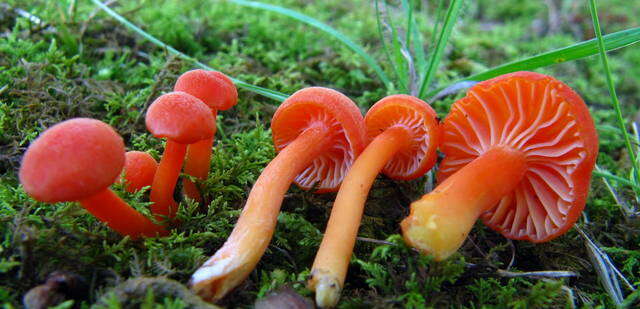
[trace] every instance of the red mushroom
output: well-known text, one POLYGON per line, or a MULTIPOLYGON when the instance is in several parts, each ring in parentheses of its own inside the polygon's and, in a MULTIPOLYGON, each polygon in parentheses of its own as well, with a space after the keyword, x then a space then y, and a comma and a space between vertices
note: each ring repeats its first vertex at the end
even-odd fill
POLYGON ((151 185, 158 165, 156 161, 152 156, 145 152, 135 151, 130 151, 125 153, 125 164, 121 179, 124 183, 126 192, 133 193, 140 191, 144 187, 151 185))
POLYGON ((548 241, 564 233, 573 226, 585 205, 591 174, 598 153, 598 140, 593 121, 584 102, 570 87, 551 77, 531 72, 516 72, 479 83, 470 89, 467 96, 455 103, 443 124, 441 149, 446 156, 440 167, 439 177, 440 183, 436 189, 411 205, 411 214, 401 224, 406 242, 424 252, 432 254, 438 260, 445 259, 459 248, 477 219, 480 215, 486 224, 509 238, 540 242, 548 241))
POLYGON ((175 187, 185 156, 187 145, 211 138, 215 132, 214 121, 210 109, 201 101, 195 97, 183 92, 171 92, 156 99, 150 106, 146 114, 146 124, 149 131, 155 136, 161 138, 167 138, 165 149, 153 180, 150 196, 150 200, 155 203, 150 207, 152 211, 159 219, 163 217, 174 218, 177 210, 173 196, 175 187))
POLYGON ((83 118, 76 118, 59 123, 42 133, 30 146, 24 155, 19 173, 20 180, 26 192, 35 199, 44 202, 52 203, 68 201, 79 201, 82 206, 101 221, 122 235, 127 235, 132 237, 164 235, 166 231, 138 212, 112 192, 109 187, 121 173, 125 159, 124 144, 121 137, 108 125, 98 120, 83 118))
POLYGON ((316 256, 311 272, 309 287, 316 292, 316 302, 319 307, 333 307, 337 304, 346 276, 348 266, 353 250, 365 203, 372 184, 380 171, 394 179, 409 180, 419 177, 432 168, 436 161, 436 151, 439 135, 435 112, 428 104, 414 97, 406 95, 394 95, 382 99, 371 108, 364 119, 369 137, 373 139, 354 163, 343 181, 332 209, 331 215, 320 248, 316 256))
MULTIPOLYGON (((179 77, 174 87, 174 91, 180 91, 188 93, 203 101, 212 111, 214 123, 213 124, 214 129, 217 127, 215 121, 218 110, 227 110, 237 104, 238 95, 237 90, 232 81, 225 74, 215 71, 207 71, 198 69, 186 72, 179 77)), ((196 177, 202 180, 206 180, 209 171, 214 137, 194 143, 188 146, 186 157, 184 164, 184 172, 188 175, 196 177)), ((183 182, 183 189, 186 196, 200 202, 201 197, 196 185, 191 181, 186 178, 183 182)))
POLYGON ((325 88, 313 87, 300 90, 288 98, 278 109, 273 117, 271 125, 274 143, 278 154, 267 166, 254 184, 242 213, 230 236, 221 248, 193 274, 190 285, 199 295, 208 300, 218 300, 245 279, 254 268, 265 251, 272 237, 280 208, 284 195, 293 181, 306 190, 317 185, 318 191, 329 191, 337 189, 348 169, 365 145, 366 139, 362 116, 353 102, 341 93, 325 88))

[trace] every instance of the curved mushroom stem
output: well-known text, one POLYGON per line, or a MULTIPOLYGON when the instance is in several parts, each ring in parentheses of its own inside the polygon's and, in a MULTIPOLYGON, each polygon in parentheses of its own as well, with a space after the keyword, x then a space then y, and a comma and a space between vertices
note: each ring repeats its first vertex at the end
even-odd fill
POLYGON ((401 226, 404 238, 408 244, 426 254, 432 254, 437 261, 445 259, 455 252, 462 244, 466 237, 481 214, 497 204, 503 196, 512 192, 523 178, 526 166, 526 161, 523 153, 506 146, 495 146, 469 163, 447 179, 431 192, 411 204, 410 215, 401 222, 401 226))
POLYGON ((310 289, 316 291, 316 304, 320 307, 334 307, 337 303, 345 280, 349 262, 352 254, 365 203, 370 189, 378 174, 397 152, 409 144, 411 136, 407 130, 400 126, 389 128, 375 138, 367 147, 354 163, 343 181, 334 203, 324 236, 311 271, 312 276, 308 283, 310 289))
POLYGON ((92 196, 83 199, 78 201, 84 208, 101 221, 106 223, 109 227, 116 231, 123 236, 129 236, 134 239, 143 236, 147 237, 162 236, 166 235, 167 231, 161 226, 154 223, 129 205, 108 188, 105 189, 92 196))
MULTIPOLYGON (((187 151, 184 168, 185 174, 196 177, 202 180, 206 180, 209 172, 213 143, 215 138, 211 138, 197 142, 188 146, 187 151)), ((187 197, 199 202, 203 199, 202 198, 199 190, 195 183, 188 179, 183 179, 183 187, 184 193, 187 197)))
POLYGON ((272 237, 277 222, 277 218, 284 195, 297 175, 310 165, 313 160, 324 150, 326 145, 330 140, 329 130, 324 124, 320 123, 307 129, 277 155, 267 166, 254 184, 244 208, 230 236, 221 248, 193 274, 190 283, 193 290, 206 300, 218 300, 244 280, 256 266, 267 247, 272 237))
POLYGON ((150 195, 150 199, 153 203, 151 206, 152 213, 156 215, 156 219, 161 220, 175 217, 177 210, 177 205, 173 198, 175 188, 185 156, 187 145, 178 143, 171 140, 167 140, 164 152, 154 177, 150 195))

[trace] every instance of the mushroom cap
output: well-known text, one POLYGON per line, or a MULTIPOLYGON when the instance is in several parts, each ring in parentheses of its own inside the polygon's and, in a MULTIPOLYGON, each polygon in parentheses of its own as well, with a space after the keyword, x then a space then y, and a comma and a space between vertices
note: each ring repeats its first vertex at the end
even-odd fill
POLYGON ((477 84, 469 90, 466 96, 455 103, 443 124, 441 150, 446 155, 440 166, 438 178, 441 181, 495 145, 503 145, 522 151, 526 159, 526 173, 514 191, 506 196, 494 207, 481 216, 485 224, 509 238, 539 242, 545 242, 561 235, 574 225, 585 205, 592 171, 594 167, 598 151, 598 139, 594 123, 584 102, 570 87, 552 77, 532 72, 516 72, 491 79, 477 84))
POLYGON ((213 116, 207 105, 197 98, 185 92, 170 92, 159 97, 150 105, 146 114, 146 125, 148 130, 155 136, 161 138, 167 138, 176 142, 184 144, 191 144, 204 139, 211 138, 215 133, 215 124, 213 116))
POLYGON ((123 140, 112 127, 98 120, 85 118, 75 118, 56 124, 42 133, 28 148, 23 158, 19 173, 19 178, 26 192, 36 200, 52 203, 66 201, 76 201, 93 195, 110 186, 120 174, 125 161, 125 152, 123 140))
POLYGON ((317 193, 324 192, 336 191, 355 159, 363 150, 367 142, 362 114, 354 102, 344 95, 332 89, 320 87, 311 87, 297 91, 281 104, 272 118, 271 127, 274 145, 277 151, 281 151, 300 134, 311 125, 318 122, 324 123, 330 130, 332 141, 325 151, 318 157, 301 173, 297 176, 294 182, 303 189, 308 189, 317 185, 317 193))
POLYGON ((131 193, 141 190, 144 187, 152 184, 158 164, 156 160, 148 153, 139 151, 130 151, 125 153, 125 163, 122 175, 122 179, 124 182, 126 190, 131 193))
POLYGON ((367 134, 371 140, 390 127, 400 126, 406 128, 411 134, 410 145, 397 153, 387 164, 383 169, 383 173, 391 178, 403 180, 410 180, 421 176, 434 166, 437 158, 436 150, 439 143, 439 128, 436 113, 429 104, 413 96, 400 94, 385 97, 372 106, 364 118, 367 134))
POLYGON ((238 96, 237 90, 231 79, 222 73, 217 71, 208 71, 200 69, 196 69, 184 73, 178 78, 174 87, 174 91, 180 91, 188 93, 196 97, 201 100, 213 110, 227 110, 237 104, 238 96))

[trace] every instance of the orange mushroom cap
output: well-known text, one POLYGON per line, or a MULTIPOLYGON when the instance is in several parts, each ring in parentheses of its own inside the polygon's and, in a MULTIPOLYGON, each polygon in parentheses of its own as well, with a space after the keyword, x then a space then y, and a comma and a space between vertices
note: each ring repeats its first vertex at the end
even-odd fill
POLYGON ((598 151, 598 138, 593 121, 583 100, 568 86, 552 77, 532 72, 516 72, 479 83, 469 90, 467 96, 455 103, 443 124, 441 150, 446 155, 439 169, 438 180, 442 181, 494 146, 503 145, 525 154, 526 171, 522 180, 511 194, 505 195, 496 206, 482 215, 484 223, 508 238, 526 240, 534 242, 544 242, 559 236, 571 228, 584 208, 588 191, 591 174, 594 167, 598 151))
POLYGON ((439 143, 439 127, 436 114, 432 107, 425 102, 415 97, 401 94, 386 97, 377 102, 367 113, 364 120, 369 138, 373 139, 389 127, 401 126, 410 130, 412 139, 409 147, 404 148, 393 157, 383 169, 383 173, 393 179, 410 180, 421 176, 434 166, 437 158, 436 149, 439 143))
POLYGON ((122 170, 125 160, 125 152, 123 140, 110 126, 98 120, 85 118, 77 118, 65 121, 55 125, 44 132, 30 146, 23 158, 19 173, 20 180, 26 192, 37 200, 50 203, 79 200, 93 195, 110 186, 119 175, 122 170))
POLYGON ((217 110, 227 110, 237 104, 238 96, 237 89, 231 80, 221 72, 197 69, 186 72, 179 77, 174 87, 174 91, 180 91, 188 93, 200 99, 212 109, 217 110))
POLYGON ((166 138, 182 144, 191 144, 204 139, 210 138, 215 134, 214 119, 210 110, 201 100, 185 92, 171 92, 158 97, 150 106, 146 114, 146 125, 148 129, 155 137, 166 138))
POLYGON ((345 175, 355 159, 362 151, 366 145, 366 133, 362 124, 363 118, 358 108, 348 97, 334 90, 320 87, 310 87, 298 91, 288 98, 278 109, 272 118, 271 127, 274 145, 277 151, 282 150, 307 128, 317 122, 323 123, 330 128, 331 132, 334 136, 328 150, 318 157, 301 173, 297 176, 294 182, 303 189, 309 189, 317 185, 318 193, 336 191, 345 175))
POLYGON ((125 164, 122 179, 125 183, 125 188, 128 192, 133 193, 140 190, 144 187, 152 184, 153 180, 158 164, 156 160, 152 156, 145 152, 137 151, 130 151, 125 153, 125 164))

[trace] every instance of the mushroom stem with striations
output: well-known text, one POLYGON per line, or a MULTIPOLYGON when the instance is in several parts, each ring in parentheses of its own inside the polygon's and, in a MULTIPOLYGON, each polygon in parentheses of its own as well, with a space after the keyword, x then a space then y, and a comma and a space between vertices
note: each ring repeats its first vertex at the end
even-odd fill
POLYGON ((369 110, 364 120, 368 135, 372 140, 355 162, 345 177, 336 198, 326 230, 312 268, 308 285, 316 294, 316 302, 319 307, 333 307, 337 304, 345 279, 368 193, 377 175, 382 171, 392 179, 410 180, 421 176, 434 166, 437 157, 436 152, 439 135, 435 111, 425 102, 409 95, 393 95, 382 99, 369 110))
POLYGON ((282 103, 273 117, 271 125, 274 144, 279 153, 267 166, 254 184, 243 210, 230 236, 222 247, 192 275, 190 286, 203 298, 214 301, 221 298, 245 279, 253 270, 264 253, 272 237, 283 198, 291 183, 295 181, 300 187, 307 189, 316 186, 318 190, 326 192, 336 190, 353 161, 365 146, 366 140, 362 116, 359 110, 350 99, 336 91, 327 88, 314 87, 299 90, 282 103))
POLYGON ((447 258, 460 247, 477 219, 481 217, 487 225, 509 238, 540 242, 548 241, 561 235, 571 228, 584 208, 589 187, 589 182, 598 152, 598 140, 593 121, 585 104, 579 96, 565 84, 549 76, 531 72, 516 72, 478 83, 469 90, 467 96, 455 102, 442 125, 442 140, 440 148, 446 156, 440 165, 438 177, 441 182, 436 189, 411 205, 410 215, 402 221, 401 226, 405 241, 410 245, 440 260, 447 258))

